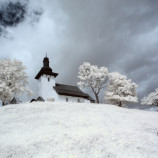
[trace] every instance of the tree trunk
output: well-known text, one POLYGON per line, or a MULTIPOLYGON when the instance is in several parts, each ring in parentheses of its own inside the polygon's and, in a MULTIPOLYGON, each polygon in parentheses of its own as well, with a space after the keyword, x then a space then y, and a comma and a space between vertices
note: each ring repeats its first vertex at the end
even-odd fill
POLYGON ((120 100, 119 105, 119 107, 122 107, 122 102, 120 100))
POLYGON ((95 94, 97 104, 98 103, 99 105, 99 98, 97 94, 95 94))

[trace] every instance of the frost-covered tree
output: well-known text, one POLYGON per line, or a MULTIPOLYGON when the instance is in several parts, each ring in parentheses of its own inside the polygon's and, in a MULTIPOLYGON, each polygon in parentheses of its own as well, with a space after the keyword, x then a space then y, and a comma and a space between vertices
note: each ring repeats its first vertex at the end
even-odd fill
POLYGON ((154 90, 156 91, 154 92, 152 92, 147 95, 147 96, 142 99, 141 100, 141 104, 154 105, 158 106, 158 88, 154 90))
POLYGON ((99 68, 95 65, 91 65, 90 63, 86 62, 84 62, 79 68, 78 78, 81 80, 78 84, 81 88, 91 88, 91 89, 94 94, 96 98, 97 103, 99 103, 99 96, 98 96, 100 92, 100 90, 107 86, 108 76, 108 69, 105 67, 101 67, 99 68))
POLYGON ((25 65, 24 67, 21 61, 15 60, 5 59, 0 61, 0 99, 3 103, 3 105, 4 105, 9 102, 15 97, 21 95, 26 91, 28 96, 32 94, 32 91, 28 88, 28 84, 27 79, 28 78, 25 71, 26 69, 25 65))
POLYGON ((106 92, 105 93, 106 96, 105 97, 106 103, 113 104, 117 105, 121 107, 123 106, 123 103, 133 103, 138 102, 137 94, 136 93, 136 89, 137 85, 133 82, 132 81, 127 79, 127 77, 116 72, 112 72, 114 73, 109 73, 109 84, 106 92))

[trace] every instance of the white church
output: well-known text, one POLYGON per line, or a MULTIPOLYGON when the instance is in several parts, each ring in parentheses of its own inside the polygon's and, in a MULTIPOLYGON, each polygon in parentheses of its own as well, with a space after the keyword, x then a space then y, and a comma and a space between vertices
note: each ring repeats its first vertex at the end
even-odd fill
POLYGON ((47 101, 62 102, 83 102, 90 103, 90 102, 94 103, 96 101, 92 98, 87 94, 81 91, 77 86, 73 86, 61 84, 56 83, 56 81, 55 80, 58 75, 58 73, 53 72, 51 68, 49 66, 49 58, 46 56, 43 60, 43 66, 35 78, 36 79, 38 80, 38 96, 43 98, 43 99, 47 101))

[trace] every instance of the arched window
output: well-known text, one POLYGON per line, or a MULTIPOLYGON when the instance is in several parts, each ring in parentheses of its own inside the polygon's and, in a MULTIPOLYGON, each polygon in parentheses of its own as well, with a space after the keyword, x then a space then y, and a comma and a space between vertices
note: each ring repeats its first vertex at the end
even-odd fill
POLYGON ((49 83, 50 79, 48 76, 48 81, 49 83))

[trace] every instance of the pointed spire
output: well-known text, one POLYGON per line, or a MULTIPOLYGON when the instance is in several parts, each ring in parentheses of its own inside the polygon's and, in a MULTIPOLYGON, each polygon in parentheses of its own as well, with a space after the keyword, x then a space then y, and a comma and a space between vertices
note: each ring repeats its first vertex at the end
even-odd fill
POLYGON ((43 67, 49 67, 49 57, 48 59, 47 54, 46 52, 46 56, 43 60, 43 67))

